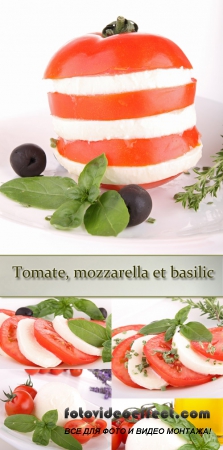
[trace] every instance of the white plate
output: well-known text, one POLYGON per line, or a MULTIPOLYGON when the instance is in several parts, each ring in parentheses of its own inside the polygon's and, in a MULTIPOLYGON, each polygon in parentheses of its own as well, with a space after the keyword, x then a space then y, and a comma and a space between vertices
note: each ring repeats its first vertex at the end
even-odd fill
MULTIPOLYGON (((56 377, 51 375, 35 375, 32 379, 34 386, 37 390, 46 383, 54 381, 63 382, 73 386, 73 387, 77 388, 84 400, 86 400, 86 405, 89 410, 98 409, 101 405, 106 410, 110 405, 110 400, 102 400, 99 394, 96 394, 95 403, 89 400, 89 396, 92 400, 92 394, 89 390, 89 387, 93 385, 102 386, 98 382, 95 377, 90 376, 90 372, 84 371, 80 378, 76 378, 72 377, 67 374, 62 374, 56 377)), ((33 433, 21 433, 11 430, 3 425, 6 417, 3 401, 0 406, 0 438, 4 441, 10 444, 15 448, 21 450, 28 450, 37 448, 36 444, 33 443, 31 438, 33 433)), ((26 379, 26 373, 22 370, 10 372, 6 370, 1 372, 0 387, 1 398, 2 396, 2 390, 8 392, 8 386, 14 388, 18 385, 24 383, 26 379)), ((110 450, 110 444, 108 434, 97 437, 97 450, 110 450)), ((84 450, 95 450, 95 438, 83 445, 84 450)), ((62 448, 51 442, 46 448, 50 450, 62 448)))
MULTIPOLYGON (((178 301, 174 302, 170 299, 166 298, 158 299, 159 298, 153 299, 152 298, 144 299, 140 298, 128 299, 123 298, 119 303, 117 299, 113 300, 118 302, 118 308, 114 308, 113 315, 113 328, 131 324, 148 324, 153 321, 168 318, 172 319, 178 311, 186 305, 183 304, 178 301)), ((134 398, 145 398, 147 393, 148 398, 155 398, 159 397, 164 398, 175 397, 173 398, 197 397, 204 398, 209 397, 213 398, 222 397, 223 381, 223 377, 219 377, 214 381, 197 386, 184 388, 168 388, 164 391, 153 390, 153 391, 128 387, 113 376, 112 387, 113 385, 113 397, 134 398)), ((202 323, 207 327, 211 328, 217 326, 216 321, 207 319, 206 316, 200 316, 200 309, 191 309, 189 314, 188 321, 198 321, 202 323)), ((223 304, 223 298, 221 298, 219 303, 223 304)))
MULTIPOLYGON (((19 298, 0 298, 0 309, 10 309, 14 311, 21 307, 38 303, 48 297, 39 298, 41 297, 35 298, 23 298, 17 297, 19 298)), ((22 367, 20 363, 12 359, 13 358, 2 356, 0 353, 0 369, 18 369, 22 367)), ((108 298, 92 298, 91 300, 99 307, 103 307, 107 310, 108 314, 111 314, 111 300, 108 298)), ((109 363, 104 363, 100 357, 99 359, 92 363, 85 365, 84 368, 91 369, 97 368, 98 369, 109 369, 112 365, 109 363)), ((74 309, 74 317, 79 317, 90 318, 85 314, 74 309)), ((61 368, 72 367, 62 363, 61 368)), ((81 368, 84 366, 78 365, 74 368, 81 368)), ((34 368, 31 365, 30 368, 34 368)), ((88 297, 89 301, 91 299, 88 297)))
MULTIPOLYGON (((183 186, 193 183, 193 175, 187 175, 183 174, 175 180, 151 191, 154 206, 151 215, 157 221, 153 224, 146 223, 124 230, 117 238, 91 237, 82 226, 70 232, 64 232, 54 229, 44 218, 52 212, 28 208, 22 206, 1 195, 0 215, 5 219, 30 227, 39 228, 50 234, 53 251, 56 240, 61 237, 78 243, 82 242, 90 245, 94 244, 96 253, 101 249, 105 251, 105 244, 110 245, 115 251, 121 246, 129 251, 137 248, 138 253, 146 251, 150 253, 156 248, 160 248, 161 253, 172 250, 179 252, 180 245, 187 250, 190 245, 193 254, 202 249, 202 244, 207 243, 207 238, 211 238, 220 233, 218 245, 216 245, 216 253, 223 253, 223 241, 222 237, 223 227, 223 188, 219 193, 217 199, 211 199, 214 204, 206 205, 210 199, 205 199, 198 212, 183 209, 181 205, 174 202, 173 195, 182 190, 183 186), (172 246, 176 244, 176 249, 172 246)), ((0 182, 5 182, 16 177, 10 165, 9 156, 13 148, 25 142, 34 142, 43 147, 47 154, 48 164, 44 175, 58 175, 67 176, 67 172, 59 165, 52 155, 49 145, 49 140, 54 134, 49 113, 45 111, 41 114, 13 118, 9 120, 1 121, 0 126, 1 137, 0 172, 0 182)), ((204 146, 202 159, 199 163, 200 166, 211 164, 210 156, 221 150, 223 129, 222 128, 223 104, 206 99, 198 98, 197 103, 198 128, 201 133, 204 146)))

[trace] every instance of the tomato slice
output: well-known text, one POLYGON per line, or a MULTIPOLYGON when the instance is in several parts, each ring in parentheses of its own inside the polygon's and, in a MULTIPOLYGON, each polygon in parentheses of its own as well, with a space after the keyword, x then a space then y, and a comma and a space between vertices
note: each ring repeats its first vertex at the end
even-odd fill
POLYGON ((203 342, 199 342, 191 341, 190 345, 193 350, 197 353, 205 356, 206 357, 211 359, 223 361, 223 327, 217 327, 209 329, 213 336, 211 343, 203 342))
POLYGON ((60 359, 65 363, 69 365, 73 365, 86 364, 93 362, 100 358, 97 356, 89 355, 77 349, 71 344, 63 339, 54 329, 52 323, 46 320, 42 319, 35 320, 34 330, 34 334, 39 344, 56 355, 60 359))
POLYGON ((183 387, 200 385, 212 380, 213 375, 205 375, 197 373, 189 369, 185 366, 178 360, 176 360, 172 363, 166 363, 161 352, 170 351, 171 347, 172 341, 165 342, 164 337, 166 333, 161 333, 148 341, 145 346, 143 350, 148 361, 152 368, 166 381, 172 386, 177 387, 183 387))
POLYGON ((48 98, 51 114, 61 118, 88 120, 111 120, 128 119, 144 117, 165 113, 175 110, 181 109, 193 104, 194 102, 196 87, 196 80, 186 85, 166 88, 144 90, 114 94, 104 94, 87 96, 62 94, 57 92, 48 93, 48 98))
POLYGON ((173 134, 169 136, 164 136, 156 138, 146 139, 116 139, 96 141, 85 141, 81 140, 69 141, 59 138, 57 141, 57 149, 60 155, 72 161, 85 164, 105 152, 108 161, 108 165, 111 166, 138 167, 157 164, 179 157, 186 153, 199 144, 200 135, 196 127, 193 128, 185 131, 181 134, 173 134))
MULTIPOLYGON (((7 353, 7 355, 24 365, 37 366, 33 362, 29 361, 21 352, 19 348, 17 337, 17 330, 18 324, 20 320, 24 319, 24 316, 15 315, 4 321, 0 329, 0 340, 2 349, 7 353)), ((29 319, 37 321, 32 318, 29 319)))
POLYGON ((11 310, 5 309, 0 309, 0 313, 3 313, 9 316, 14 316, 15 314, 15 312, 11 310))
POLYGON ((138 331, 146 325, 144 324, 133 324, 135 325, 130 325, 119 327, 116 328, 112 330, 112 337, 120 333, 121 333, 131 330, 138 331))
POLYGON ((129 360, 125 357, 127 351, 130 351, 132 342, 139 337, 143 337, 141 336, 143 335, 137 334, 133 336, 124 340, 124 341, 117 345, 113 352, 112 365, 112 371, 115 376, 122 382, 128 386, 135 388, 139 388, 144 389, 144 388, 133 382, 130 377, 128 373, 128 369, 125 367, 125 363, 129 360))

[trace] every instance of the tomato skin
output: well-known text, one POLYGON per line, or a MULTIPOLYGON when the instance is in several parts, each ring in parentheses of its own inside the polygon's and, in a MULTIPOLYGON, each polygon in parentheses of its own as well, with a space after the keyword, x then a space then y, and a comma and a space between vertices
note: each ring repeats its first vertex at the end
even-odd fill
POLYGON ((112 428, 114 428, 115 432, 116 433, 113 433, 111 438, 112 442, 112 450, 117 450, 119 447, 122 441, 122 436, 120 432, 118 432, 118 428, 117 427, 113 425, 112 428))
POLYGON ((50 369, 40 369, 39 372, 41 374, 45 374, 50 373, 50 369))
POLYGON ((112 337, 116 335, 116 334, 123 333, 123 332, 131 330, 138 331, 146 325, 144 324, 138 324, 134 325, 130 325, 119 327, 116 328, 112 330, 112 337))
POLYGON ((100 358, 97 356, 89 355, 76 349, 73 345, 64 340, 54 329, 52 323, 46 320, 42 319, 35 320, 34 334, 39 344, 56 355, 60 359, 65 363, 69 365, 74 365, 85 364, 93 362, 100 358))
POLYGON ((71 376, 76 377, 80 376, 82 374, 83 370, 81 369, 70 369, 70 372, 71 376))
POLYGON ((32 398, 34 399, 37 394, 37 392, 33 387, 26 385, 20 385, 14 389, 14 392, 21 391, 21 390, 29 393, 32 398))
POLYGON ((132 381, 128 373, 128 369, 125 366, 125 362, 129 361, 128 360, 125 356, 126 352, 130 351, 132 342, 139 337, 143 337, 141 336, 143 335, 137 334, 135 335, 124 340, 124 341, 117 345, 113 352, 112 365, 112 369, 113 375, 114 375, 121 381, 128 386, 135 388, 144 389, 144 388, 138 385, 132 381))
POLYGON ((128 73, 161 68, 193 68, 188 59, 179 47, 172 41, 163 37, 149 34, 137 33, 132 33, 118 34, 105 39, 99 34, 93 33, 74 39, 63 47, 53 56, 46 69, 44 74, 44 78, 67 78, 77 76, 102 75, 107 75, 128 73))
POLYGON ((11 310, 5 309, 0 309, 0 313, 3 313, 9 316, 14 316, 15 314, 15 312, 11 310))
POLYGON ((34 375, 38 373, 39 373, 40 370, 38 369, 25 369, 26 373, 28 373, 30 375, 34 375))
POLYGON ((5 410, 8 416, 10 416, 16 414, 31 414, 33 411, 34 407, 34 403, 33 399, 29 393, 23 390, 18 389, 15 394, 17 395, 10 401, 5 402, 5 410))
POLYGON ((147 360, 152 368, 166 381, 172 386, 177 387, 183 387, 200 385, 212 380, 213 375, 207 375, 199 374, 189 369, 185 366, 178 360, 177 360, 172 363, 168 364, 165 362, 161 353, 154 353, 154 351, 167 351, 171 350, 172 341, 165 342, 164 335, 165 337, 165 333, 161 333, 148 341, 143 349, 147 360))
POLYGON ((76 428, 81 428, 81 434, 74 434, 70 433, 72 437, 73 437, 79 442, 82 444, 87 442, 92 438, 93 434, 84 434, 84 432, 86 429, 86 428, 90 429, 93 428, 90 424, 81 419, 73 419, 75 420, 71 420, 64 425, 65 430, 67 428, 71 429, 76 428))
POLYGON ((216 328, 211 328, 208 330, 212 333, 213 337, 211 343, 204 342, 200 343, 195 341, 191 341, 190 344, 191 348, 197 353, 206 356, 206 357, 211 359, 223 361, 223 327, 214 327, 216 328), (214 352, 210 352, 209 348, 211 348, 209 346, 213 347, 214 352))
POLYGON ((57 375, 59 375, 65 371, 62 369, 51 369, 50 372, 50 374, 57 375))
MULTIPOLYGON (((10 356, 17 361, 24 365, 37 366, 33 362, 29 361, 21 352, 18 345, 17 336, 17 330, 18 322, 24 318, 24 316, 18 316, 13 316, 5 320, 2 325, 0 329, 0 340, 2 349, 10 356)), ((27 317, 30 320, 35 320, 35 319, 27 317)))
POLYGON ((129 422, 125 421, 124 420, 121 424, 120 428, 124 428, 126 432, 124 433, 126 434, 121 434, 121 441, 125 444, 126 442, 129 430, 130 429, 131 429, 134 424, 134 423, 129 422))
POLYGON ((93 434, 92 436, 93 438, 97 437, 102 434, 103 434, 103 432, 107 427, 107 422, 105 420, 101 419, 95 419, 92 423, 91 421, 91 425, 95 427, 93 428, 100 428, 100 430, 99 434, 93 434))

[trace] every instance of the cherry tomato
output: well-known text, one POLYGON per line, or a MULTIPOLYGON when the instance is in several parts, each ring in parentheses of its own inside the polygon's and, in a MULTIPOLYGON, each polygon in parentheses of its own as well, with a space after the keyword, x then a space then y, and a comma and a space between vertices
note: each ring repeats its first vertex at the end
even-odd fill
POLYGON ((35 321, 34 330, 34 334, 39 344, 56 355, 60 359, 66 364, 73 365, 85 364, 93 362, 100 358, 97 356, 89 355, 77 349, 71 344, 66 341, 54 330, 52 322, 43 319, 39 319, 35 321))
POLYGON ((14 393, 15 392, 19 390, 23 390, 29 393, 33 399, 34 399, 37 393, 37 391, 33 388, 33 384, 29 375, 29 379, 25 382, 27 383, 18 386, 14 389, 14 393))
POLYGON ((50 369, 40 369, 39 372, 41 374, 45 374, 50 373, 50 369))
POLYGON ((30 375, 34 375, 38 373, 39 373, 39 369, 25 369, 26 373, 28 373, 30 375))
POLYGON ((128 360, 125 355, 127 351, 130 351, 132 342, 139 337, 142 337, 142 335, 137 334, 133 336, 126 339, 116 346, 116 347, 113 352, 112 365, 112 371, 115 376, 121 381, 125 384, 131 387, 145 389, 132 381, 129 375, 128 370, 125 364, 128 360))
POLYGON ((15 393, 11 391, 10 394, 7 394, 8 400, 5 404, 5 409, 8 416, 10 416, 16 414, 31 414, 33 411, 34 407, 34 403, 33 399, 29 393, 23 390, 17 390, 15 393))
POLYGON ((117 427, 116 426, 112 426, 112 427, 115 431, 112 435, 111 439, 112 441, 112 450, 117 450, 119 447, 122 441, 122 436, 120 432, 119 432, 117 427))
POLYGON ((164 338, 165 334, 166 333, 162 333, 150 339, 143 348, 146 357, 151 367, 166 381, 172 386, 176 387, 180 387, 193 386, 200 385, 212 380, 213 375, 205 375, 197 373, 189 369, 182 364, 178 359, 171 363, 166 363, 163 357, 162 352, 171 350, 172 341, 166 342, 164 338), (159 353, 156 351, 160 351, 159 353))
MULTIPOLYGON (((18 345, 17 336, 17 327, 19 321, 24 319, 24 316, 18 316, 13 316, 3 322, 0 329, 0 340, 2 349, 7 353, 7 355, 11 357, 22 364, 25 365, 35 366, 35 364, 28 360, 21 352, 18 345)), ((25 317, 30 320, 34 320, 36 319, 25 317)))
POLYGON ((82 369, 70 369, 70 372, 71 376, 77 377, 81 375, 83 371, 82 369))
POLYGON ((135 423, 124 421, 121 424, 120 428, 126 429, 125 430, 125 434, 121 434, 121 441, 125 444, 126 442, 129 430, 134 424, 135 423))
POLYGON ((223 327, 216 327, 218 328, 213 328, 209 329, 213 336, 211 343, 205 342, 201 342, 191 341, 190 345, 193 350, 197 353, 203 355, 207 358, 213 359, 216 360, 223 361, 223 327))
POLYGON ((107 427, 107 422, 105 420, 101 419, 96 419, 90 424, 96 429, 100 428, 100 430, 99 434, 93 434, 93 437, 96 437, 102 434, 103 432, 107 427))
POLYGON ((52 369, 51 368, 50 373, 54 375, 58 375, 64 372, 64 370, 62 369, 52 369))
POLYGON ((81 419, 75 419, 68 422, 64 425, 64 428, 69 428, 70 430, 80 428, 81 430, 81 434, 73 434, 72 432, 70 433, 76 440, 82 444, 87 442, 91 439, 93 435, 92 433, 88 434, 84 434, 84 433, 86 429, 90 429, 92 428, 90 424, 81 419))

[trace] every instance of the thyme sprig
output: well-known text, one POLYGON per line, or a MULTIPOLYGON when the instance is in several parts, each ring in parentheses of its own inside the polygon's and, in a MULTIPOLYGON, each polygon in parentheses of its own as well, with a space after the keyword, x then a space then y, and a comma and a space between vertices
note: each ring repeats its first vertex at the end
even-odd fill
POLYGON ((175 297, 171 299, 174 301, 180 301, 181 303, 189 305, 192 308, 201 310, 201 315, 207 315, 208 319, 215 320, 217 321, 217 326, 223 326, 223 305, 220 305, 220 304, 216 297, 203 297, 202 301, 195 302, 191 299, 187 299, 180 297, 175 297))
POLYGON ((174 195, 175 202, 181 202, 184 208, 193 209, 197 211, 199 208, 201 201, 209 194, 213 197, 217 197, 217 193, 220 188, 223 181, 223 148, 212 157, 214 163, 212 167, 203 167, 202 171, 198 170, 198 168, 194 168, 193 170, 198 176, 196 177, 197 181, 193 184, 182 188, 186 191, 184 192, 180 192, 174 195))

